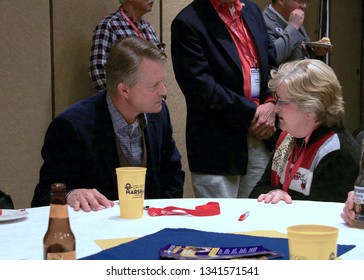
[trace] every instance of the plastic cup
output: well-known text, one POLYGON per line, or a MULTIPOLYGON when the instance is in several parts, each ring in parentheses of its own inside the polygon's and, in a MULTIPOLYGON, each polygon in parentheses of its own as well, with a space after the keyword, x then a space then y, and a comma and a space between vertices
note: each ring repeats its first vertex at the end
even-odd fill
POLYGON ((118 191, 119 202, 120 212, 120 217, 128 219, 137 219, 143 217, 144 199, 146 168, 142 167, 120 167, 116 168, 118 191))
POLYGON ((291 226, 287 228, 290 259, 293 260, 332 260, 336 259, 337 253, 337 248, 338 228, 330 226, 322 225, 318 225, 309 224, 305 225, 297 225, 291 226))

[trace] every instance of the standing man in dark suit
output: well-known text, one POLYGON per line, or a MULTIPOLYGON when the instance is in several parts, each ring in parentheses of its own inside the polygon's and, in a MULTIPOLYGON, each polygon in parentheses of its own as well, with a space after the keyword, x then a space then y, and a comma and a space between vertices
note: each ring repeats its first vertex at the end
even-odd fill
POLYGON ((307 58, 323 57, 328 52, 328 48, 310 48, 305 46, 305 42, 310 42, 310 39, 304 26, 305 11, 310 1, 308 0, 272 0, 270 5, 265 8, 263 12, 263 16, 266 23, 269 35, 275 46, 277 55, 276 58, 278 64, 294 60, 301 60, 307 58))
POLYGON ((181 169, 181 158, 172 135, 172 127, 168 109, 164 99, 167 92, 165 85, 165 67, 166 55, 150 42, 135 36, 120 39, 111 49, 106 63, 107 89, 91 97, 78 102, 56 117, 49 127, 46 134, 42 154, 44 163, 40 171, 40 179, 35 191, 31 206, 40 206, 49 205, 50 199, 50 185, 55 182, 64 182, 68 188, 67 202, 76 210, 82 209, 86 212, 114 206, 113 200, 118 200, 117 180, 115 168, 121 166, 142 166, 147 167, 145 190, 145 198, 179 198, 183 196, 184 173, 181 169))
POLYGON ((274 99, 267 87, 270 68, 276 66, 274 47, 269 38, 261 12, 258 6, 248 0, 195 0, 178 14, 172 23, 172 60, 176 79, 186 99, 187 111, 186 138, 188 159, 194 190, 197 197, 247 197, 265 169, 270 153, 265 143, 275 132, 274 99))

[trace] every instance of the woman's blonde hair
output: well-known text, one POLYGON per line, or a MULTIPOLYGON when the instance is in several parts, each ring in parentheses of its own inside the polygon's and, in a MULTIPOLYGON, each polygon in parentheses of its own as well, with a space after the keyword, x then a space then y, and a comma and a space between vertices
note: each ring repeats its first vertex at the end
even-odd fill
POLYGON ((284 85, 287 90, 288 99, 293 100, 300 110, 310 112, 314 112, 317 117, 317 121, 331 127, 335 125, 343 126, 345 112, 342 88, 332 68, 320 60, 312 59, 305 59, 284 63, 276 70, 271 71, 272 78, 267 85, 274 91, 279 85, 284 85))

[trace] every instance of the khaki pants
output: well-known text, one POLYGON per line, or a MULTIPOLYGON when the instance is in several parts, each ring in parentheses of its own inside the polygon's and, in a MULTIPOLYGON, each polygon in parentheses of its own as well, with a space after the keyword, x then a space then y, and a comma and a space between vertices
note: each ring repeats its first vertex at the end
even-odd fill
POLYGON ((236 175, 228 176, 205 174, 196 173, 192 172, 191 175, 192 183, 196 198, 248 198, 249 194, 261 177, 269 160, 270 155, 270 151, 266 149, 264 142, 257 139, 248 133, 248 158, 247 175, 236 175))

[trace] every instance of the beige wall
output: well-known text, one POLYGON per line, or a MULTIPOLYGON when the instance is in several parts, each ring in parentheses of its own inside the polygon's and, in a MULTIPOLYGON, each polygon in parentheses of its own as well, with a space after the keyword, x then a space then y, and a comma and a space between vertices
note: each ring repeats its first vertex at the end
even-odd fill
POLYGON ((362 72, 363 47, 361 44, 364 35, 361 30, 361 25, 364 8, 364 2, 361 0, 350 0, 348 1, 332 1, 332 10, 333 14, 331 24, 331 35, 334 48, 330 57, 330 64, 336 73, 343 86, 344 97, 346 109, 346 126, 352 131, 356 130, 360 125, 364 126, 364 120, 363 116, 364 110, 363 106, 364 104, 364 94, 363 81, 364 75, 362 72))
MULTIPOLYGON (((29 207, 41 164, 40 152, 45 131, 52 117, 52 110, 57 114, 78 100, 94 93, 88 74, 88 61, 92 32, 99 20, 118 8, 118 0, 34 0, 30 1, 18 0, 0 0, 0 7, 0 50, 1 71, 0 80, 0 100, 2 107, 0 114, 1 131, 0 144, 0 188, 12 195, 16 208, 29 207), (52 92, 54 96, 54 107, 52 101, 52 92), (51 3, 53 10, 50 12, 51 3)), ((332 40, 335 47, 331 57, 332 65, 343 84, 348 109, 347 122, 351 131, 359 125, 360 101, 360 43, 360 32, 361 0, 349 0, 345 1, 332 1, 334 17, 332 40), (351 51, 347 51, 349 45, 351 51)), ((170 59, 167 66, 167 82, 169 94, 167 101, 170 108, 176 142, 183 156, 183 167, 187 171, 185 197, 193 197, 186 155, 184 135, 186 111, 184 98, 175 81, 170 59)), ((192 0, 162 0, 156 1, 152 12, 145 16, 155 28, 159 36, 163 34, 163 41, 167 46, 166 52, 170 58, 170 24, 175 15, 192 0)), ((310 35, 316 39, 318 22, 317 0, 313 0, 309 9, 306 22, 310 35)), ((262 8, 271 1, 255 1, 262 8)))
POLYGON ((69 106, 80 99, 92 95, 94 92, 88 73, 88 62, 93 30, 101 19, 117 9, 118 5, 118 0, 112 0, 108 1, 102 0, 94 0, 90 1, 86 0, 53 0, 53 9, 54 67, 55 114, 57 115, 69 106))
POLYGON ((0 106, 0 189, 9 193, 13 198, 16 207, 22 207, 29 206, 41 163, 40 152, 45 129, 51 119, 51 84, 50 41, 50 21, 48 0, 25 1, 21 0, 0 0, 0 72, 0 106))
POLYGON ((163 0, 163 19, 162 26, 163 42, 167 45, 166 52, 169 58, 170 58, 167 64, 167 82, 168 94, 167 103, 170 109, 171 117, 174 129, 174 136, 178 147, 182 155, 182 165, 186 173, 184 197, 193 197, 194 195, 191 185, 191 181, 186 152, 185 137, 185 129, 186 107, 184 97, 180 90, 176 81, 175 80, 172 66, 170 50, 170 42, 171 38, 170 29, 170 25, 173 19, 181 9, 192 1, 188 0, 170 1, 172 0, 163 0))

